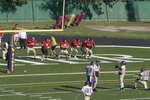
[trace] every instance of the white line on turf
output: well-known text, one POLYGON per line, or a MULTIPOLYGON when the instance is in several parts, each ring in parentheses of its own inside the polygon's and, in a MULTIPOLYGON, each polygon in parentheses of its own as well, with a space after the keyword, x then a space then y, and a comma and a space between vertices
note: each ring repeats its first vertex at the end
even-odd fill
MULTIPOLYGON (((73 59, 70 59, 67 61, 68 60, 58 59, 46 58, 45 60, 53 61, 66 63, 69 64, 89 64, 91 62, 80 62, 70 61, 68 61, 73 59)), ((105 61, 101 60, 101 63, 111 63, 111 61, 105 61)), ((22 56, 22 57, 34 58, 34 56, 22 56)), ((36 56, 36 59, 41 59, 41 57, 40 56, 36 56)), ((76 59, 77 60, 88 60, 86 59, 78 59, 80 58, 76 59)), ((21 56, 20 56, 20 57, 21 57, 21 56)))
MULTIPOLYGON (((22 96, 39 97, 39 96, 42 96, 42 94, 44 94, 44 93, 38 93, 39 95, 34 95, 32 93, 27 93, 27 94, 26 93, 22 94, 22 96), (41 95, 40 95, 41 94, 41 95)), ((67 93, 72 93, 72 92, 50 92, 45 94, 67 94, 67 93)), ((4 96, 16 96, 21 94, 1 94, 0 97, 4 97, 4 96)), ((50 96, 49 98, 51 98, 50 96)))
POLYGON ((42 63, 31 61, 19 59, 15 59, 15 61, 26 63, 28 63, 34 65, 58 65, 58 63, 42 63))
POLYGON ((39 65, 44 64, 44 63, 35 62, 26 60, 16 59, 15 60, 15 61, 20 62, 32 64, 38 64, 36 65, 41 64, 39 65))
POLYGON ((127 46, 115 45, 98 45, 95 47, 114 47, 112 48, 116 47, 129 48, 139 48, 150 49, 150 47, 137 46, 127 46))
MULTIPOLYGON (((46 82, 32 83, 27 83, 13 84, 1 84, 0 87, 14 86, 24 86, 37 85, 42 85, 46 84, 44 85, 49 84, 63 84, 76 83, 84 83, 84 81, 62 81, 58 82, 46 82)), ((118 82, 118 80, 99 80, 99 82, 118 82)), ((124 79, 127 81, 131 81, 135 79, 133 79, 124 79)))
MULTIPOLYGON (((15 64, 15 66, 25 66, 25 64, 15 64)), ((7 66, 7 64, 0 63, 1 66, 7 66)))
POLYGON ((84 72, 76 72, 72 73, 50 73, 36 74, 28 74, 14 75, 2 75, 0 76, 1 78, 4 77, 21 77, 28 76, 26 77, 31 76, 48 76, 61 75, 73 75, 84 74, 84 72))
MULTIPOLYGON (((96 45, 96 47, 116 47, 129 48, 143 48, 150 49, 150 47, 137 46, 129 46, 117 45, 96 45)), ((38 49, 42 47, 38 46, 36 47, 34 47, 38 49)), ((58 46, 55 48, 59 48, 59 46, 58 46)), ((17 47, 18 50, 20 47, 17 47)))
POLYGON ((49 98, 53 98, 51 97, 41 97, 40 98, 44 99, 47 98, 45 99, 49 98))
MULTIPOLYGON (((107 60, 118 61, 122 61, 122 59, 114 58, 106 57, 102 57, 94 55, 92 55, 92 58, 98 58, 107 60)), ((125 60, 123 61, 130 62, 144 62, 142 61, 133 61, 125 60)))
POLYGON ((148 98, 135 98, 123 99, 119 99, 122 100, 150 100, 150 97, 146 97, 148 98))
MULTIPOLYGON (((49 76, 62 75, 78 75, 85 74, 85 72, 74 72, 70 73, 50 73, 36 74, 27 74, 13 75, 2 75, 0 76, 1 78, 8 77, 23 77, 36 76, 49 76)), ((103 74, 114 74, 118 72, 116 71, 104 71, 99 73, 103 74)), ((134 70, 136 71, 125 71, 128 73, 132 73, 139 72, 139 70, 134 70)))
MULTIPOLYGON (((80 62, 69 61, 60 59, 56 59, 46 58, 45 60, 53 61, 66 63, 71 64, 78 64, 80 62)), ((40 56, 36 56, 36 59, 41 59, 41 57, 40 56)), ((33 56, 27 56, 25 57, 33 58, 33 56)))

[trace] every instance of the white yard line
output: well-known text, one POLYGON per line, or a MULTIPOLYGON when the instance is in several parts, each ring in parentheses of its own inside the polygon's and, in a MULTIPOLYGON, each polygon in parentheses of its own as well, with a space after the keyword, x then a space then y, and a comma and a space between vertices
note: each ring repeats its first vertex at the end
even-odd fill
MULTIPOLYGON (((117 61, 122 61, 122 59, 113 58, 107 57, 102 57, 94 55, 92 55, 92 58, 96 58, 108 60, 117 61)), ((145 62, 143 61, 133 61, 125 60, 123 61, 130 62, 145 62)))
POLYGON ((127 46, 115 45, 98 45, 95 47, 116 47, 129 48, 139 48, 150 49, 150 47, 137 46, 127 46))
MULTIPOLYGON (((117 45, 96 45, 96 47, 117 47, 130 48, 143 48, 150 49, 150 47, 137 46, 129 46, 117 45)), ((38 47, 34 47, 37 49, 42 48, 40 46, 36 46, 38 47)), ((20 47, 17 47, 17 49, 20 49, 20 47)), ((59 46, 55 47, 58 48, 59 48, 59 46)))
MULTIPOLYGON (((23 97, 24 96, 35 97, 44 98, 44 97, 40 97, 38 96, 43 96, 41 95, 40 94, 39 92, 38 94, 40 95, 34 95, 32 93, 28 93, 26 94, 22 94, 23 97)), ((1 94, 0 97, 11 96, 20 96, 21 94, 1 94)), ((63 94, 73 93, 71 92, 50 92, 48 93, 45 94, 63 94)), ((46 98, 53 98, 51 97, 45 97, 46 98)), ((45 93, 41 93, 42 95, 43 94, 45 93)))
MULTIPOLYGON (((15 66, 25 66, 25 64, 15 64, 15 66)), ((0 63, 1 66, 7 66, 7 64, 0 63)))
MULTIPOLYGON (((73 72, 71 73, 50 73, 36 74, 27 74, 13 75, 0 75, 1 78, 8 77, 23 77, 36 76, 49 76, 62 75, 78 75, 85 74, 85 72, 73 72)), ((110 74, 117 73, 117 71, 104 71, 99 73, 103 74, 110 74)), ((134 70, 136 71, 125 71, 128 72, 139 72, 139 70, 134 70)))
MULTIPOLYGON (((79 64, 79 62, 69 61, 60 59, 56 59, 46 58, 45 60, 53 61, 66 63, 71 64, 79 64)), ((41 59, 41 57, 40 56, 36 56, 36 59, 41 59)), ((33 56, 27 56, 25 57, 33 58, 33 56)))
POLYGON ((135 98, 123 99, 119 99, 122 100, 150 100, 150 97, 146 97, 148 98, 135 98))
POLYGON ((26 60, 19 59, 15 59, 15 61, 20 62, 32 64, 38 64, 36 65, 40 64, 41 65, 46 63, 44 63, 35 62, 26 60))
POLYGON ((84 72, 75 72, 73 73, 50 73, 36 74, 27 74, 13 75, 0 75, 1 79, 3 77, 21 77, 28 76, 26 77, 31 76, 48 76, 61 75, 73 75, 84 74, 84 72))
MULTIPOLYGON (((32 86, 36 85, 40 85, 53 84, 65 84, 78 83, 84 83, 84 81, 60 81, 56 82, 46 82, 32 83, 27 83, 13 84, 1 84, 0 87, 14 86, 31 86, 32 84, 32 86)), ((118 80, 99 80, 99 82, 118 82, 118 80)), ((133 79, 124 79, 127 81, 131 81, 135 79, 133 79)))

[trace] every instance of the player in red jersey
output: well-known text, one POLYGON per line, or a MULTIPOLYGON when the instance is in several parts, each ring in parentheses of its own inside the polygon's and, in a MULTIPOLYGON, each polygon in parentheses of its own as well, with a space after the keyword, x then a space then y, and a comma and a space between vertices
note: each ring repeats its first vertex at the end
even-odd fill
POLYGON ((92 40, 88 40, 86 47, 87 49, 87 56, 90 57, 91 57, 92 54, 93 56, 93 51, 92 50, 96 45, 96 43, 92 40))
POLYGON ((84 40, 85 41, 82 41, 81 47, 82 57, 83 55, 86 59, 88 54, 87 49, 87 44, 88 40, 84 40))
POLYGON ((92 49, 94 48, 96 44, 93 40, 87 39, 88 40, 84 40, 82 43, 81 49, 83 57, 84 55, 85 57, 86 58, 91 57, 91 56, 93 53, 92 49))
POLYGON ((47 39, 46 39, 42 41, 41 43, 42 47, 41 45, 42 56, 41 59, 43 62, 44 58, 47 58, 48 56, 48 51, 50 44, 49 40, 47 39))
POLYGON ((36 46, 37 42, 37 40, 35 40, 35 37, 31 37, 33 38, 29 40, 27 40, 27 56, 30 52, 30 51, 34 53, 34 58, 36 58, 36 51, 34 47, 36 46))
POLYGON ((65 55, 67 59, 69 56, 69 51, 68 53, 69 44, 67 40, 63 40, 65 41, 60 41, 59 43, 60 47, 60 51, 59 58, 60 56, 61 55, 65 55))
POLYGON ((70 53, 73 57, 74 56, 75 59, 78 53, 77 45, 78 46, 82 45, 81 44, 80 40, 79 39, 75 39, 71 41, 70 46, 70 53))

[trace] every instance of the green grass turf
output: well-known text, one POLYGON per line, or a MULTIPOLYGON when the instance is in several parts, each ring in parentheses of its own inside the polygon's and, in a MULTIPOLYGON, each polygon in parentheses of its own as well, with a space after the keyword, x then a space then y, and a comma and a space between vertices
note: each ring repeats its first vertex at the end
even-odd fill
MULTIPOLYGON (((83 85, 86 78, 84 74, 81 74, 77 75, 57 75, 33 76, 11 77, 1 77, 0 86, 0 100, 83 100, 83 96, 81 92, 80 91, 83 85)), ((133 80, 125 80, 125 84, 127 88, 124 92, 119 90, 118 76, 115 72, 111 74, 100 74, 98 86, 98 92, 95 92, 92 96, 92 100, 116 100, 132 98, 150 98, 149 93, 150 91, 145 91, 141 85, 140 88, 136 90, 132 89, 137 73, 126 73, 131 75, 126 75, 125 79, 131 79, 133 80)), ((65 73, 80 72, 84 72, 86 64, 70 64, 60 63, 57 65, 34 65, 22 63, 16 63, 19 64, 25 64, 25 66, 16 66, 15 68, 15 72, 9 75, 17 75, 26 74, 24 75, 33 74, 56 73, 65 73), (25 69, 28 72, 24 72, 25 69)), ((94 49, 94 53, 97 54, 123 54, 130 55, 136 58, 145 58, 150 59, 149 52, 150 49, 145 49, 139 48, 141 49, 128 48, 102 47, 98 47, 94 49)), ((150 70, 150 66, 149 68, 150 62, 148 61, 144 61, 146 62, 140 62, 134 63, 136 62, 127 63, 127 70, 133 70, 131 71, 138 70, 142 67, 144 67, 150 70)), ((111 62, 113 63, 104 64, 106 63, 101 64, 101 71, 115 71, 115 70, 114 66, 119 62, 113 61, 111 62)), ((42 62, 40 60, 22 57, 18 57, 21 56, 26 56, 26 51, 21 50, 17 50, 16 52, 17 56, 18 59, 22 59, 31 61, 40 62, 42 62)), ((6 74, 2 73, 6 68, 6 66, 2 66, 1 65, 0 70, 1 71, 0 76, 4 75, 6 74)), ((45 61, 41 63, 57 63, 59 62, 49 61, 45 61)), ((89 61, 93 61, 97 60, 92 58, 84 61, 83 62, 89 61)), ((6 63, 6 62, 0 59, 1 64, 2 63, 6 63)), ((42 54, 41 53, 39 49, 38 51, 38 55, 42 54)), ((115 56, 104 56, 107 57, 117 57, 115 56)))
MULTIPOLYGON (((119 32, 109 32, 97 30, 94 30, 86 27, 89 25, 104 26, 145 26, 149 27, 149 23, 143 22, 111 22, 95 21, 85 21, 81 23, 80 26, 67 28, 66 27, 65 31, 61 32, 44 32, 28 33, 31 34, 38 34, 42 35, 47 34, 62 35, 71 36, 78 36, 85 37, 83 36, 92 37, 104 37, 113 38, 111 37, 116 38, 131 38, 136 39, 134 38, 139 39, 150 39, 150 35, 149 32, 144 31, 142 32, 132 31, 134 32, 125 31, 123 30, 119 32)), ((47 28, 53 24, 55 22, 39 22, 32 24, 34 23, 28 22, 21 22, 23 23, 16 22, 21 25, 26 29, 32 29, 47 28)), ((13 27, 16 23, 14 22, 12 23, 0 23, 0 25, 5 26, 0 28, 8 29, 12 29, 10 28, 13 27)))

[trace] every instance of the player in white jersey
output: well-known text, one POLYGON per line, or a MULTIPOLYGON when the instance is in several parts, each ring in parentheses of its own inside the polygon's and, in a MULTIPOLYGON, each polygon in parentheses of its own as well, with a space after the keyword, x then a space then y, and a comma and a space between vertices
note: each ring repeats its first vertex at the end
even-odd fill
POLYGON ((144 85, 145 90, 148 90, 149 89, 147 85, 147 83, 149 79, 149 71, 145 70, 146 69, 141 68, 139 76, 135 82, 135 88, 137 88, 137 84, 140 83, 144 85))
POLYGON ((123 90, 124 88, 124 79, 126 71, 126 62, 125 61, 121 61, 119 65, 117 66, 116 67, 118 71, 119 78, 120 84, 120 89, 123 90))
POLYGON ((93 66, 94 62, 90 62, 90 65, 86 66, 86 70, 85 68, 86 72, 86 76, 87 78, 86 82, 87 84, 90 80, 90 77, 93 76, 94 71, 93 66))
POLYGON ((93 87, 93 90, 96 91, 96 87, 98 82, 99 73, 100 71, 100 63, 99 65, 100 61, 96 61, 93 66, 95 74, 95 83, 93 87))
POLYGON ((87 84, 85 87, 84 85, 81 91, 83 92, 84 96, 84 100, 90 100, 91 96, 93 92, 93 88, 92 88, 91 84, 87 84))
POLYGON ((90 62, 90 66, 89 64, 86 68, 86 74, 87 78, 86 83, 88 84, 92 84, 90 85, 94 88, 93 89, 95 88, 96 77, 94 69, 94 62, 90 62))

